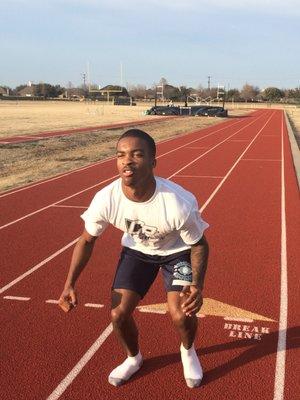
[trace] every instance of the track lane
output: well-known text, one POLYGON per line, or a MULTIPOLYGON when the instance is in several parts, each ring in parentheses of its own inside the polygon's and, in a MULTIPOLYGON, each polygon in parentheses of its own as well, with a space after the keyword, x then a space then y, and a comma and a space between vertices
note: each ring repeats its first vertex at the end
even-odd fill
MULTIPOLYGON (((68 389, 61 398, 70 399, 79 399, 82 392, 82 386, 87 387, 89 381, 89 398, 96 398, 107 395, 107 398, 139 398, 141 385, 146 393, 155 393, 155 386, 160 388, 159 397, 172 398, 184 395, 186 399, 193 398, 194 393, 185 388, 181 373, 177 347, 174 342, 168 340, 169 334, 173 332, 165 316, 142 314, 137 314, 143 332, 153 332, 153 323, 165 327, 156 331, 160 333, 158 337, 153 335, 142 341, 149 362, 145 366, 145 371, 138 374, 132 382, 117 391, 106 383, 106 377, 111 368, 117 361, 110 359, 110 353, 116 354, 121 360, 122 352, 116 353, 116 344, 112 336, 110 338, 68 389), (172 376, 177 384, 170 387, 169 380, 165 376, 172 376), (162 343, 167 357, 162 359, 161 353, 162 343)), ((261 385, 270 386, 266 365, 274 362, 274 347, 276 352, 276 335, 272 334, 264 338, 265 343, 251 343, 239 340, 229 341, 218 333, 223 327, 224 321, 218 320, 211 320, 207 317, 203 320, 197 345, 201 347, 200 354, 206 369, 206 376, 204 386, 201 390, 201 395, 223 398, 228 398, 228 392, 223 388, 230 388, 231 395, 234 386, 234 398, 242 398, 246 395, 251 398, 257 398, 260 394, 259 385, 256 384, 258 377, 261 385), (251 388, 253 393, 248 393, 252 381, 255 385, 251 388), (249 367, 252 372, 249 379, 249 367), (243 379, 247 375, 247 382, 243 379), (203 331, 205 335, 201 339, 203 331)), ((204 214, 213 227, 225 225, 224 215, 220 215, 220 225, 216 219, 216 211, 221 210, 224 204, 228 205, 228 196, 223 195, 225 190, 236 202, 241 193, 236 193, 235 188, 241 185, 240 167, 245 171, 242 175, 246 180, 246 185, 249 189, 244 192, 245 199, 250 192, 251 196, 249 200, 255 204, 257 199, 252 189, 258 185, 259 189, 266 181, 264 175, 267 164, 270 169, 272 164, 260 161, 257 168, 253 169, 253 165, 244 167, 250 161, 245 161, 240 163, 204 214), (234 177, 234 184, 228 186, 234 177), (257 177, 261 178, 255 183, 257 177), (220 203, 215 203, 218 198, 220 203)), ((41 301, 46 289, 57 288, 57 280, 63 279, 63 275, 53 262, 54 276, 45 270, 40 272, 44 277, 36 275, 36 283, 23 281, 22 285, 27 285, 28 294, 37 293, 41 301)), ((102 282, 100 270, 96 276, 95 272, 98 262, 95 258, 93 270, 86 279, 83 275, 79 283, 83 298, 88 298, 89 290, 95 281, 102 282)), ((236 290, 236 304, 251 305, 245 296, 241 297, 241 288, 234 285, 223 288, 225 282, 231 282, 229 275, 222 278, 222 289, 227 291, 224 299, 229 303, 232 299, 232 292, 236 290)), ((213 262, 210 268, 209 279, 206 286, 206 291, 213 298, 215 283, 220 281, 219 274, 211 278, 212 271, 217 271, 219 265, 216 253, 212 254, 213 262)), ((165 298, 159 281, 146 299, 150 302, 163 302, 165 298)), ((225 228, 219 239, 216 235, 216 230, 208 232, 209 239, 214 249, 224 247, 224 233, 229 234, 225 228)), ((43 375, 40 370, 35 377, 40 379, 44 382, 43 388, 39 387, 40 393, 45 393, 44 389, 48 384, 43 381, 43 375)), ((112 255, 107 248, 107 253, 103 255, 103 259, 108 260, 113 264, 112 255)), ((234 263, 235 271, 234 277, 239 279, 240 269, 234 263)), ((98 317, 89 322, 93 328, 98 324, 98 317)), ((231 207, 233 216, 239 208, 238 201, 235 207, 231 207)), ((243 259, 244 253, 234 255, 233 259, 243 259)), ((226 248, 225 254, 227 258, 232 256, 230 249, 226 248)), ((27 317, 34 322, 34 316, 30 310, 27 317)), ((201 194, 201 186, 196 186, 194 191, 201 194)), ((19 290, 20 296, 24 287, 19 285, 15 288, 19 290)), ((76 329, 76 324, 71 323, 68 329, 76 329)), ((237 247, 234 236, 231 246, 237 247)), ((115 246, 117 242, 109 242, 116 251, 115 246)), ((105 287, 103 289, 108 296, 109 288, 105 287)), ((237 222, 243 221, 243 213, 237 222)), ((242 283, 248 278, 242 275, 242 283)), ((269 194, 269 185, 264 189, 269 194)), ((109 267, 108 276, 113 273, 109 267)), ((273 202, 270 212, 275 208, 273 202)), ((106 271, 110 264, 103 267, 106 271)), ((85 332, 86 326, 79 331, 85 332)), ((268 182, 272 190, 272 181, 268 182)), ((27 377, 26 385, 31 377, 27 377)), ((267 216, 261 215, 268 221, 267 216)), ((220 294, 220 287, 216 293, 220 294)), ((81 340, 83 344, 86 337, 81 340)), ((225 220, 230 219, 225 215, 225 220)), ((240 240, 242 247, 244 242, 240 240)), ((256 235, 254 230, 251 234, 256 235)), ((96 333, 92 340, 97 337, 96 333)), ((66 253, 66 262, 68 258, 66 253)))

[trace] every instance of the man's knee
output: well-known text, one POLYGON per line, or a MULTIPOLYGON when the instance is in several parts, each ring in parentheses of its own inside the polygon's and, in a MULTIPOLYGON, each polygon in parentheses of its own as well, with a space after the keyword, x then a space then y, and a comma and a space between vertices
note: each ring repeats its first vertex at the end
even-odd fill
POLYGON ((180 309, 176 309, 171 312, 171 317, 173 322, 176 326, 180 328, 181 327, 185 327, 186 323, 186 319, 187 319, 186 315, 180 309))
POLYGON ((127 311, 120 307, 117 307, 111 310, 111 318, 113 325, 121 327, 124 323, 125 322, 131 317, 131 313, 127 311))

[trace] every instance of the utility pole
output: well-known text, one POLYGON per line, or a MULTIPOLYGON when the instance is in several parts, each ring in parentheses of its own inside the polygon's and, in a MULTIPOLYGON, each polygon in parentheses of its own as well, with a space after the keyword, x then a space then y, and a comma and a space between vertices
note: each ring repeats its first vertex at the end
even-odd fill
POLYGON ((208 89, 209 93, 211 89, 211 78, 213 77, 209 76, 208 77, 208 89))
POLYGON ((82 74, 83 80, 83 88, 86 89, 86 73, 84 73, 82 74))

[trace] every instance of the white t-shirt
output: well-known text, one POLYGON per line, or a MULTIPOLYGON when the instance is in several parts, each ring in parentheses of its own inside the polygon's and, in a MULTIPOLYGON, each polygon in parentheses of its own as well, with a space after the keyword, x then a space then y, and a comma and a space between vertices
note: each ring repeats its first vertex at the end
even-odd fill
POLYGON ((175 253, 189 248, 200 240, 204 231, 209 225, 201 218, 196 199, 194 195, 173 182, 163 178, 155 177, 156 183, 156 189, 152 197, 147 202, 135 202, 128 199, 123 192, 120 178, 111 183, 96 194, 89 207, 81 216, 85 223, 85 228, 90 235, 99 236, 110 223, 123 231, 122 245, 146 254, 163 256, 175 253))

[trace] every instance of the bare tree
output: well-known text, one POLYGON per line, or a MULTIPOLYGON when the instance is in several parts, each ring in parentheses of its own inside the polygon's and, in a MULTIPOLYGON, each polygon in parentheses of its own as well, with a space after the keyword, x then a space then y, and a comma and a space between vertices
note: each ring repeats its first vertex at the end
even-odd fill
POLYGON ((247 102, 248 101, 254 101, 259 93, 260 92, 259 88, 254 86, 247 83, 243 86, 243 87, 240 94, 243 99, 247 102))

